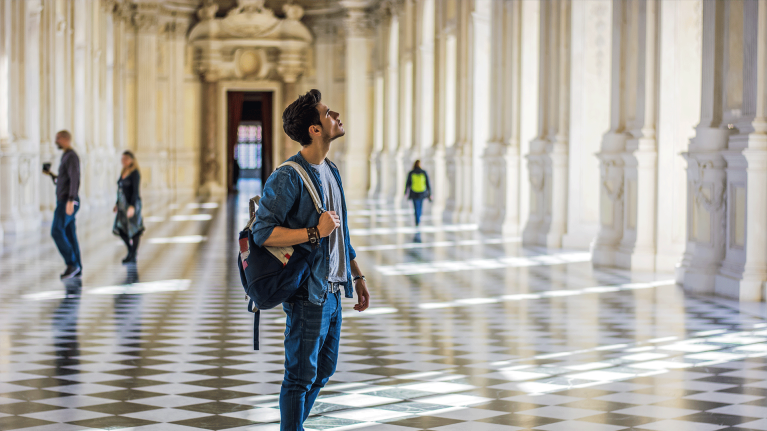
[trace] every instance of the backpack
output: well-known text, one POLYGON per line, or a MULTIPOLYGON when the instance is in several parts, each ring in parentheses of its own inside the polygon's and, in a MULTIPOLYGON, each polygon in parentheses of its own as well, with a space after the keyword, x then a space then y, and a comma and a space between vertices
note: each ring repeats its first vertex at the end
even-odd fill
POLYGON ((424 193, 427 189, 427 182, 425 173, 421 172, 422 173, 411 173, 411 190, 415 193, 424 193))
MULTIPOLYGON (((239 234, 239 252, 237 262, 242 283, 248 303, 248 311, 254 313, 254 350, 259 350, 259 330, 260 310, 270 309, 287 301, 308 279, 313 261, 319 247, 315 247, 309 252, 300 247, 278 247, 258 246, 254 241, 251 228, 256 220, 256 210, 261 196, 257 196, 249 200, 250 218, 247 225, 239 234)), ((318 213, 324 213, 319 196, 311 180, 306 172, 297 162, 286 162, 278 167, 289 166, 297 171, 308 190, 318 213)))

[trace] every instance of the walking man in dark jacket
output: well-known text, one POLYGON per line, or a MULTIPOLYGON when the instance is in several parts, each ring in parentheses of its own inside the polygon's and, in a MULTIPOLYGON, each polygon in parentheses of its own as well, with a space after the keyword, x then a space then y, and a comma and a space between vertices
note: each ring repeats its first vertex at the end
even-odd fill
POLYGON ((80 251, 76 233, 75 216, 79 208, 80 202, 78 193, 80 182, 80 164, 78 155, 71 147, 71 134, 65 130, 57 132, 55 142, 58 148, 64 151, 59 167, 58 176, 44 169, 44 172, 52 177, 56 187, 56 193, 57 203, 51 228, 51 235, 67 266, 66 270, 61 275, 61 279, 68 279, 82 275, 82 267, 80 251))

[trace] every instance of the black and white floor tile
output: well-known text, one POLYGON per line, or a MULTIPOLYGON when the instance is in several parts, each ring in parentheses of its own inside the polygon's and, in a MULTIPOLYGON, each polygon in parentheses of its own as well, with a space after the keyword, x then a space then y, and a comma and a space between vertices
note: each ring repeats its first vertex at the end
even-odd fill
MULTIPOLYGON (((524 249, 518 239, 481 234, 474 224, 438 224, 429 216, 420 230, 413 227, 409 209, 370 201, 351 204, 352 241, 372 292, 372 309, 360 314, 352 310, 353 301, 346 299, 341 359, 336 374, 321 395, 306 426, 310 430, 410 431, 415 430, 468 431, 767 430, 767 323, 764 304, 741 305, 721 299, 687 295, 673 283, 673 275, 593 269, 587 251, 524 249)), ((57 277, 63 266, 46 230, 4 242, 0 258, 0 430, 55 431, 98 430, 173 431, 214 430, 279 430, 278 394, 283 371, 284 313, 278 309, 262 313, 260 352, 252 351, 252 316, 246 310, 235 262, 235 233, 246 222, 246 199, 212 202, 149 203, 146 210, 148 230, 136 268, 119 265, 124 250, 111 232, 110 216, 91 214, 78 222, 85 265, 82 282, 61 283, 57 277)))

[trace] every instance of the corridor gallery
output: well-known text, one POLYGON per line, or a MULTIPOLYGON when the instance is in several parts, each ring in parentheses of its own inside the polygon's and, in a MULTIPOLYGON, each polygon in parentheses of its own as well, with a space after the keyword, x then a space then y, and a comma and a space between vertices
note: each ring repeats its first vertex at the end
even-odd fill
POLYGON ((260 311, 260 350, 253 350, 254 323, 238 272, 238 233, 249 223, 248 200, 263 193, 266 179, 287 159, 306 149, 285 134, 283 112, 310 89, 321 90, 322 117, 308 128, 323 143, 324 121, 342 123, 345 135, 329 142, 329 157, 342 179, 353 276, 364 275, 371 306, 358 313, 358 290, 340 301, 342 325, 337 365, 302 426, 307 430, 470 431, 767 430, 767 0, 0 0, 0 430, 269 431, 291 429, 279 420, 290 315, 280 306, 260 311), (418 227, 411 200, 416 185, 427 188, 418 227), (409 175, 417 159, 428 178, 409 175), (66 239, 77 258, 63 258, 66 239), (42 173, 45 163, 57 181, 42 173))

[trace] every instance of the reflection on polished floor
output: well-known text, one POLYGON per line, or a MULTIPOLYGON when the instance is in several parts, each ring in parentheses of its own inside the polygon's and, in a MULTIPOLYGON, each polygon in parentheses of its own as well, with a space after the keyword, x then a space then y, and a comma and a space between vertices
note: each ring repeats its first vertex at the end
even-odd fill
MULTIPOLYGON (((585 251, 523 249, 518 239, 481 235, 474 224, 437 226, 427 217, 420 232, 413 227, 409 209, 368 202, 350 204, 352 239, 373 295, 371 310, 354 314, 347 299, 339 370, 318 401, 306 429, 388 431, 431 430, 481 431, 530 430, 767 430, 767 326, 763 304, 747 307, 719 299, 687 295, 674 285, 671 274, 639 274, 613 270, 594 270, 585 251)), ((120 265, 124 250, 111 234, 109 217, 79 221, 85 275, 81 284, 62 285, 57 276, 63 266, 46 231, 4 244, 0 258, 0 430, 61 431, 109 429, 144 431, 226 430, 278 430, 277 396, 282 376, 284 314, 279 308, 262 314, 260 352, 252 351, 252 316, 248 314, 235 264, 235 231, 246 222, 247 200, 146 205, 148 232, 135 269, 120 265)))

